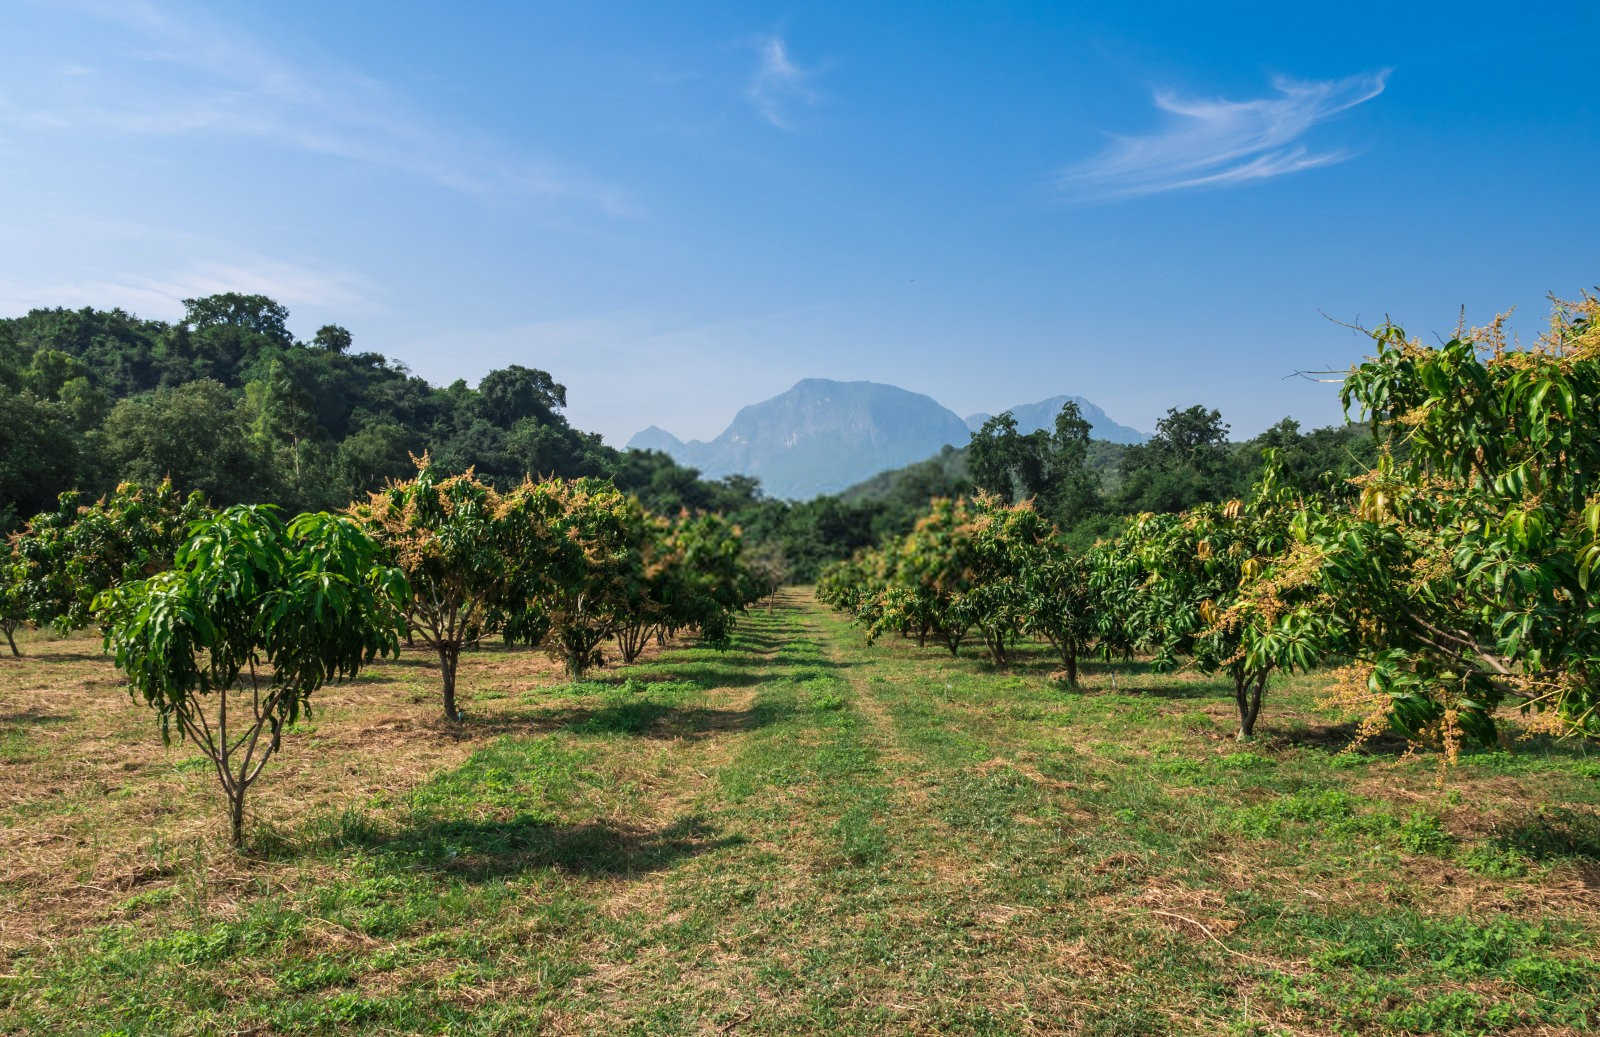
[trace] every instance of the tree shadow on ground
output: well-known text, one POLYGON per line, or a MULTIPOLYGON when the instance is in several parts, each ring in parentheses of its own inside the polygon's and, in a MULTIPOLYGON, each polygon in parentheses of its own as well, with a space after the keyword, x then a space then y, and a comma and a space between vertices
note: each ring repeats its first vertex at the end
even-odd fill
POLYGON ((642 875, 665 868, 685 858, 745 843, 743 836, 720 836, 714 826, 698 815, 683 816, 663 827, 654 829, 601 820, 575 825, 556 823, 526 813, 504 820, 452 820, 424 818, 389 834, 363 828, 347 830, 332 840, 335 846, 359 848, 375 854, 383 864, 405 871, 427 870, 473 882, 481 882, 551 867, 575 875, 625 877, 642 875))
POLYGON ((438 655, 430 649, 408 649, 402 651, 399 656, 381 660, 380 665, 384 667, 397 667, 409 669, 426 669, 437 670, 439 665, 438 655))
POLYGON ((1513 851, 1537 862, 1569 860, 1588 865, 1600 865, 1600 813, 1579 808, 1557 807, 1541 807, 1518 813, 1503 823, 1496 823, 1494 831, 1494 843, 1501 848, 1513 851))
POLYGON ((22 645, 23 655, 19 657, 10 657, 8 651, 0 641, 0 652, 6 652, 6 659, 13 663, 43 662, 47 664, 60 663, 113 662, 112 654, 100 651, 28 651, 29 645, 22 645))
POLYGON ((697 661, 652 661, 638 665, 624 672, 611 673, 597 679, 598 683, 620 685, 631 679, 637 682, 690 682, 705 690, 720 688, 742 688, 777 680, 803 678, 809 675, 806 671, 837 671, 851 668, 852 664, 823 658, 808 658, 801 660, 779 660, 763 657, 749 660, 730 659, 697 661))
POLYGON ((484 717, 469 717, 461 726, 472 733, 539 735, 561 731, 590 736, 623 735, 655 739, 696 739, 755 730, 783 720, 794 710, 785 704, 759 703, 744 709, 723 709, 693 706, 676 706, 644 698, 595 706, 565 706, 500 713, 484 717))
POLYGON ((1068 689, 1063 685, 1063 692, 1091 697, 1107 695, 1141 697, 1170 700, 1213 699, 1232 699, 1230 690, 1210 681, 1180 680, 1175 674, 1152 671, 1149 682, 1124 683, 1114 679, 1109 672, 1095 676, 1087 675, 1080 670, 1080 682, 1093 681, 1093 686, 1068 689))
MULTIPOLYGON (((1096 689, 1131 694, 1165 694, 1169 697, 1195 697, 1217 693, 1219 686, 1210 677, 1197 680, 1193 689, 1171 688, 1166 686, 1175 676, 1195 673, 1182 668, 1162 670, 1153 659, 1118 659, 1107 661, 1100 656, 1079 657, 1077 670, 1080 681, 1099 680, 1106 682, 1117 680, 1120 686, 1096 689), (1146 681, 1159 682, 1160 686, 1147 686, 1146 681), (1126 686, 1121 686, 1121 681, 1130 681, 1126 686)), ((981 645, 969 641, 962 646, 959 660, 972 663, 981 673, 1043 678, 1063 670, 1064 666, 1058 653, 1048 645, 1030 643, 1010 648, 1005 665, 994 665, 981 645)), ((921 650, 942 661, 953 661, 947 650, 931 643, 921 650)))
POLYGON ((1130 660, 1118 659, 1109 661, 1099 657, 1086 657, 1079 660, 1079 671, 1081 676, 1097 676, 1115 674, 1128 677, 1156 677, 1170 676, 1172 671, 1162 671, 1152 659, 1134 659, 1130 660))
POLYGON ((64 723, 70 720, 68 716, 29 708, 10 713, 0 713, 0 726, 15 725, 19 728, 50 725, 64 723))
POLYGON ((1297 748, 1310 749, 1336 755, 1347 752, 1360 756, 1397 758, 1405 755, 1411 746, 1403 737, 1385 732, 1370 736, 1357 743, 1359 735, 1357 722, 1345 722, 1318 724, 1295 724, 1291 727, 1274 729, 1266 706, 1257 729, 1265 736, 1262 740, 1264 747, 1276 750, 1297 748))

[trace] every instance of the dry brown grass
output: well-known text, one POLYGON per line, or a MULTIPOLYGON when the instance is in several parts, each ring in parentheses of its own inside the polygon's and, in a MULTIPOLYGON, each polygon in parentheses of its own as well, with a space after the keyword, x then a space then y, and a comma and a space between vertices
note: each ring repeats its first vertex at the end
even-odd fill
MULTIPOLYGON (((1455 851, 1488 842, 1579 770, 1464 767, 1442 788, 1432 767, 1379 744, 1354 762, 1337 756, 1339 728, 1308 684, 1274 689, 1256 745, 1233 742, 1231 704, 1193 674, 1089 671, 1083 693, 1051 687, 1046 653, 1023 652, 1010 672, 889 641, 873 647, 795 595, 729 657, 685 651, 643 660, 626 677, 679 682, 642 695, 568 685, 542 654, 493 648, 465 656, 460 677, 467 724, 443 721, 432 660, 420 650, 318 695, 315 719, 289 738, 250 802, 262 836, 252 857, 228 850, 220 793, 187 746, 162 747, 149 712, 132 702, 91 638, 30 642, 28 659, 0 670, 0 950, 67 990, 86 973, 99 994, 157 997, 174 976, 214 983, 213 1020, 256 1024, 281 1002, 319 1006, 344 995, 383 1003, 383 1032, 433 1030, 447 1009, 565 1034, 608 1030, 812 1032, 1212 1032, 1262 1023, 1282 1034, 1360 1028, 1403 1006, 1388 992, 1343 1018, 1361 974, 1317 960, 1336 941, 1311 921, 1380 929, 1391 919, 1552 921, 1558 935, 1534 949, 1555 961, 1583 958, 1600 932, 1600 905, 1580 861, 1535 862, 1526 875, 1497 876, 1463 864, 1455 851), (199 929, 191 916, 248 919, 266 902, 304 921, 289 942, 195 968, 180 962, 143 987, 93 972, 94 928, 106 922, 199 929), (408 814, 410 797, 480 767, 508 744, 531 747, 507 766, 537 765, 545 748, 575 753, 576 792, 498 801, 490 788, 457 789, 440 819, 517 832, 522 810, 541 814, 510 851, 468 846, 456 860, 385 854, 436 819, 408 814), (1251 834, 1230 819, 1305 789, 1342 789, 1366 811, 1436 816, 1460 846, 1427 852, 1405 850, 1392 827, 1330 834, 1302 821, 1251 834), (317 901, 316 892, 376 878, 404 885, 382 906, 457 898, 396 933, 317 901), (686 818, 706 825, 687 851, 623 869, 560 855, 560 842, 602 831, 601 852, 632 853, 686 818), (291 994, 275 977, 282 969, 324 959, 361 964, 341 985, 291 994), (312 820, 351 811, 377 831, 370 841, 325 842, 312 820), (129 899, 158 891, 182 903, 134 911, 129 899), (1285 1001, 1285 985, 1305 988, 1304 1002, 1285 1001)), ((1520 995, 1502 973, 1456 977, 1414 953, 1400 971, 1419 997, 1467 991, 1491 1001, 1520 995)))
MULTIPOLYGON (((13 751, 0 757, 0 885, 0 950, 54 941, 115 915, 115 906, 139 888, 203 868, 208 888, 195 893, 226 918, 231 890, 306 881, 306 863, 233 853, 226 840, 223 799, 205 759, 182 740, 163 745, 154 713, 128 695, 128 688, 94 636, 51 637, 37 634, 23 639, 24 658, 0 660, 0 730, 12 733, 13 751)), ((268 829, 376 802, 398 803, 433 774, 456 766, 499 734, 540 728, 526 701, 538 696, 538 713, 581 708, 579 700, 554 693, 567 683, 559 667, 539 651, 492 646, 463 656, 458 694, 471 715, 467 723, 453 725, 442 717, 436 667, 427 649, 407 649, 399 659, 380 661, 354 682, 330 685, 316 693, 311 717, 290 734, 249 797, 248 814, 268 829)), ((669 815, 684 795, 661 797, 649 815, 629 819, 643 826, 669 815)), ((640 665, 663 651, 652 644, 640 665)))

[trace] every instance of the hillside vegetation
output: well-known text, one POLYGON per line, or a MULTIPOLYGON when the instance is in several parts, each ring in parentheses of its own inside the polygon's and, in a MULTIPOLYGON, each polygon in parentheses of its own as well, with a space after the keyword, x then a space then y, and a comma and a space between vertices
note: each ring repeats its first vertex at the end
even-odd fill
POLYGON ((349 332, 336 325, 323 326, 309 341, 297 341, 287 329, 288 309, 261 295, 224 294, 186 301, 186 316, 176 323, 141 319, 120 310, 39 310, 0 322, 0 531, 54 505, 58 493, 73 488, 94 497, 129 479, 153 484, 168 476, 183 491, 199 490, 215 505, 272 500, 294 510, 335 507, 414 471, 411 455, 430 451, 437 464, 456 472, 472 468, 496 485, 511 485, 530 475, 606 477, 658 510, 739 508, 754 500, 754 485, 743 480, 709 484, 660 453, 614 451, 595 435, 572 429, 562 414, 567 390, 547 372, 518 365, 490 372, 472 389, 463 381, 434 387, 380 353, 357 350, 349 332))

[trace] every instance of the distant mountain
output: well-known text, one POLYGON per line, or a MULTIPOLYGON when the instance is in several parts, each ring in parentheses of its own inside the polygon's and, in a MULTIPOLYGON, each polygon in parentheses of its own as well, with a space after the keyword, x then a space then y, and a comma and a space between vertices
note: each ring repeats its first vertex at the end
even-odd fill
MULTIPOLYGON (((1009 408, 1017 423, 1019 432, 1026 434, 1038 429, 1053 430, 1056 417, 1064 403, 1070 400, 1077 402, 1082 415, 1091 425, 1090 438, 1121 444, 1139 444, 1149 438, 1145 433, 1113 421, 1101 408, 1080 396, 1059 395, 1034 403, 1009 408)), ((980 412, 969 416, 964 420, 970 431, 977 431, 992 415, 980 412)))
POLYGON ((655 450, 672 456, 685 448, 685 444, 675 436, 660 427, 652 425, 633 436, 627 445, 628 449, 655 450))
POLYGON ((844 489, 876 473, 930 457, 946 445, 964 446, 971 433, 961 418, 928 396, 880 383, 804 379, 779 396, 741 409, 727 428, 712 441, 682 441, 658 427, 646 428, 627 443, 630 448, 659 450, 713 478, 737 473, 758 477, 768 496, 800 500, 844 489))
MULTIPOLYGON (((889 385, 863 381, 845 382, 814 378, 802 380, 781 395, 741 409, 727 428, 712 441, 684 441, 655 425, 642 430, 627 443, 628 448, 660 451, 714 479, 740 473, 758 478, 765 493, 776 498, 803 499, 853 488, 853 493, 871 496, 873 488, 857 486, 874 476, 936 457, 946 445, 962 449, 989 415, 976 413, 964 420, 928 396, 889 385)), ((1063 403, 1072 398, 1091 425, 1091 438, 1113 444, 1143 443, 1147 435, 1111 420, 1098 406, 1081 397, 1058 396, 1011 409, 1022 432, 1052 428, 1063 403)), ((897 474, 883 486, 912 477, 897 474)), ((964 477, 964 457, 955 462, 964 477)))

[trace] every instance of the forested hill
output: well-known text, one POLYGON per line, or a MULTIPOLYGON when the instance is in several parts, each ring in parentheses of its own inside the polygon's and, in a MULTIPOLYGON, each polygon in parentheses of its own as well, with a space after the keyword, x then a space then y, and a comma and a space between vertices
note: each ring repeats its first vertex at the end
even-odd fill
POLYGON ((54 503, 57 494, 72 487, 95 495, 126 479, 153 481, 169 475, 182 490, 200 489, 216 504, 269 500, 293 509, 340 508, 360 493, 415 471, 410 455, 428 450, 447 469, 474 467, 487 480, 505 484, 533 475, 606 476, 662 513, 682 507, 735 511, 755 502, 755 483, 738 477, 710 482, 658 452, 619 451, 567 424, 565 389, 547 372, 518 366, 490 372, 474 390, 462 381, 433 386, 382 353, 359 350, 344 327, 325 325, 308 341, 297 341, 287 328, 288 310, 268 297, 230 293, 186 301, 186 316, 176 323, 141 319, 123 311, 43 309, 0 321, 0 532, 54 503))

